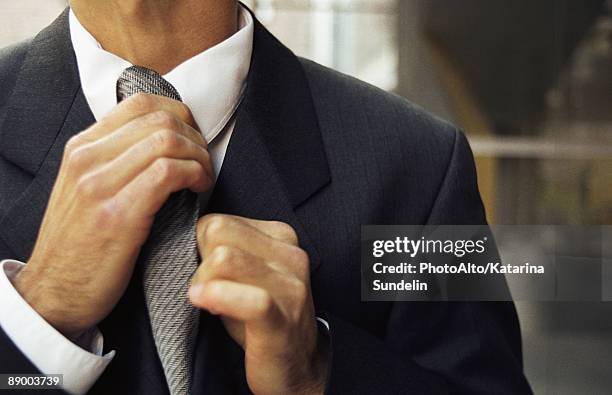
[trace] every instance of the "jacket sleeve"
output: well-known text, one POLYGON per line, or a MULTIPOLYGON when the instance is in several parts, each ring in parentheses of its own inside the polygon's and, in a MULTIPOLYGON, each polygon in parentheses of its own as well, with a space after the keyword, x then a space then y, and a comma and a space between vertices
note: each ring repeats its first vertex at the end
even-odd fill
MULTIPOLYGON (((362 330, 339 318, 329 315, 331 352, 329 374, 326 392, 330 394, 358 394, 362 393, 393 394, 438 394, 451 393, 474 394, 527 394, 532 393, 523 373, 520 330, 513 302, 393 302, 385 335, 381 337, 362 330)), ((477 185, 473 157, 465 136, 457 130, 454 140, 453 152, 442 183, 427 222, 428 226, 445 224, 468 225, 486 224, 486 220, 477 185)))
MULTIPOLYGON (((40 372, 16 346, 6 334, 0 324, 0 373, 5 374, 40 374, 40 372)), ((0 261, 12 257, 12 253, 0 237, 0 261)), ((65 392, 57 390, 58 391, 48 391, 51 393, 61 394, 65 392)), ((31 393, 40 392, 32 389, 31 393)), ((26 390, 22 393, 28 393, 26 390)))

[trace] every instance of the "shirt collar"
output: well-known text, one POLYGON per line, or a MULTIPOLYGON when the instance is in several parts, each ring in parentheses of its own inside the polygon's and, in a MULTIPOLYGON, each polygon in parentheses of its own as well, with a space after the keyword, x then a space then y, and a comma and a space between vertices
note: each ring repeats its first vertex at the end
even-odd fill
MULTIPOLYGON (((226 40, 187 60, 176 67, 164 76, 178 91, 186 105, 190 108, 199 127, 208 142, 212 141, 223 129, 231 118, 240 103, 250 65, 253 45, 254 23, 252 16, 244 7, 240 7, 239 30, 226 40)), ((119 76, 131 63, 103 49, 97 41, 78 20, 75 14, 70 9, 69 20, 71 38, 77 61, 83 93, 96 119, 100 121, 116 104, 116 82, 119 76)))

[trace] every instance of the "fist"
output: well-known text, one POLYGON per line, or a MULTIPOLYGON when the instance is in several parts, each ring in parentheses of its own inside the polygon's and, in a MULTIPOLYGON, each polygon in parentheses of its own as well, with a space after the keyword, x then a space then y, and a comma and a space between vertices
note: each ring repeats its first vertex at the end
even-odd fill
POLYGON ((72 138, 68 143, 32 255, 14 282, 16 288, 28 303, 48 322, 67 336, 74 337, 95 325, 109 313, 125 290, 141 247, 149 234, 155 215, 172 192, 187 188, 199 193, 206 190, 212 185, 213 172, 205 141, 200 134, 188 108, 182 103, 158 96, 140 94, 122 102, 104 119, 72 138))
POLYGON ((278 222, 261 221, 224 215, 209 215, 200 219, 198 226, 198 242, 201 255, 205 258, 194 276, 189 295, 191 302, 198 307, 219 315, 232 338, 242 346, 245 352, 245 366, 249 387, 255 394, 323 393, 327 371, 327 349, 326 336, 318 332, 310 286, 308 254, 299 247, 296 233, 289 225, 278 222))

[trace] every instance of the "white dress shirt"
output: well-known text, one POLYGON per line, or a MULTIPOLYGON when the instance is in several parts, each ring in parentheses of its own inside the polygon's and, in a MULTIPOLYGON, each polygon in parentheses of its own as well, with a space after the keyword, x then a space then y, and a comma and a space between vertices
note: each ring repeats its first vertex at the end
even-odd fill
MULTIPOLYGON (((239 21, 239 30, 223 42, 185 61, 164 76, 177 90, 185 103, 191 110, 195 120, 207 141, 216 176, 218 176, 234 126, 233 117, 243 94, 251 60, 254 29, 254 22, 250 13, 241 7, 239 21)), ((78 345, 66 338, 45 321, 17 292, 10 281, 19 271, 23 264, 16 261, 7 260, 0 263, 0 325, 9 338, 43 374, 63 374, 63 388, 71 394, 82 394, 88 391, 114 357, 114 350, 102 356, 103 335, 95 328, 77 340, 78 345)), ((70 32, 80 75, 82 90, 96 120, 102 119, 116 104, 116 82, 121 72, 132 64, 104 50, 96 40, 81 24, 71 9, 69 16, 70 32)))

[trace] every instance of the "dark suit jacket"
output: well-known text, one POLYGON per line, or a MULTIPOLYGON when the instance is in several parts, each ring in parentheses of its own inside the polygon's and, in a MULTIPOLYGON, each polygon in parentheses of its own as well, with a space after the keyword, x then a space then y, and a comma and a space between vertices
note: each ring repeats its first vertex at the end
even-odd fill
MULTIPOLYGON (((477 187, 472 155, 465 137, 455 127, 430 115, 405 100, 294 55, 257 22, 247 91, 217 184, 207 210, 255 218, 285 221, 295 228, 311 262, 312 287, 317 313, 326 316, 331 326, 331 362, 327 391, 336 394, 381 393, 425 393, 514 394, 531 392, 522 372, 520 332, 513 303, 360 302, 360 225, 366 224, 485 224, 485 216, 477 187)), ((70 38, 66 12, 32 40, 0 51, 0 257, 28 261, 67 139, 95 122, 82 93, 70 38)), ((137 270, 123 298, 100 326, 105 338, 105 350, 117 350, 116 357, 90 392, 95 393, 166 394, 167 388, 151 335, 141 285, 141 273, 137 270)), ((195 360, 194 394, 248 393, 241 349, 230 339, 217 318, 203 316, 195 360)), ((35 368, 0 329, 0 372, 37 372, 35 368)))

